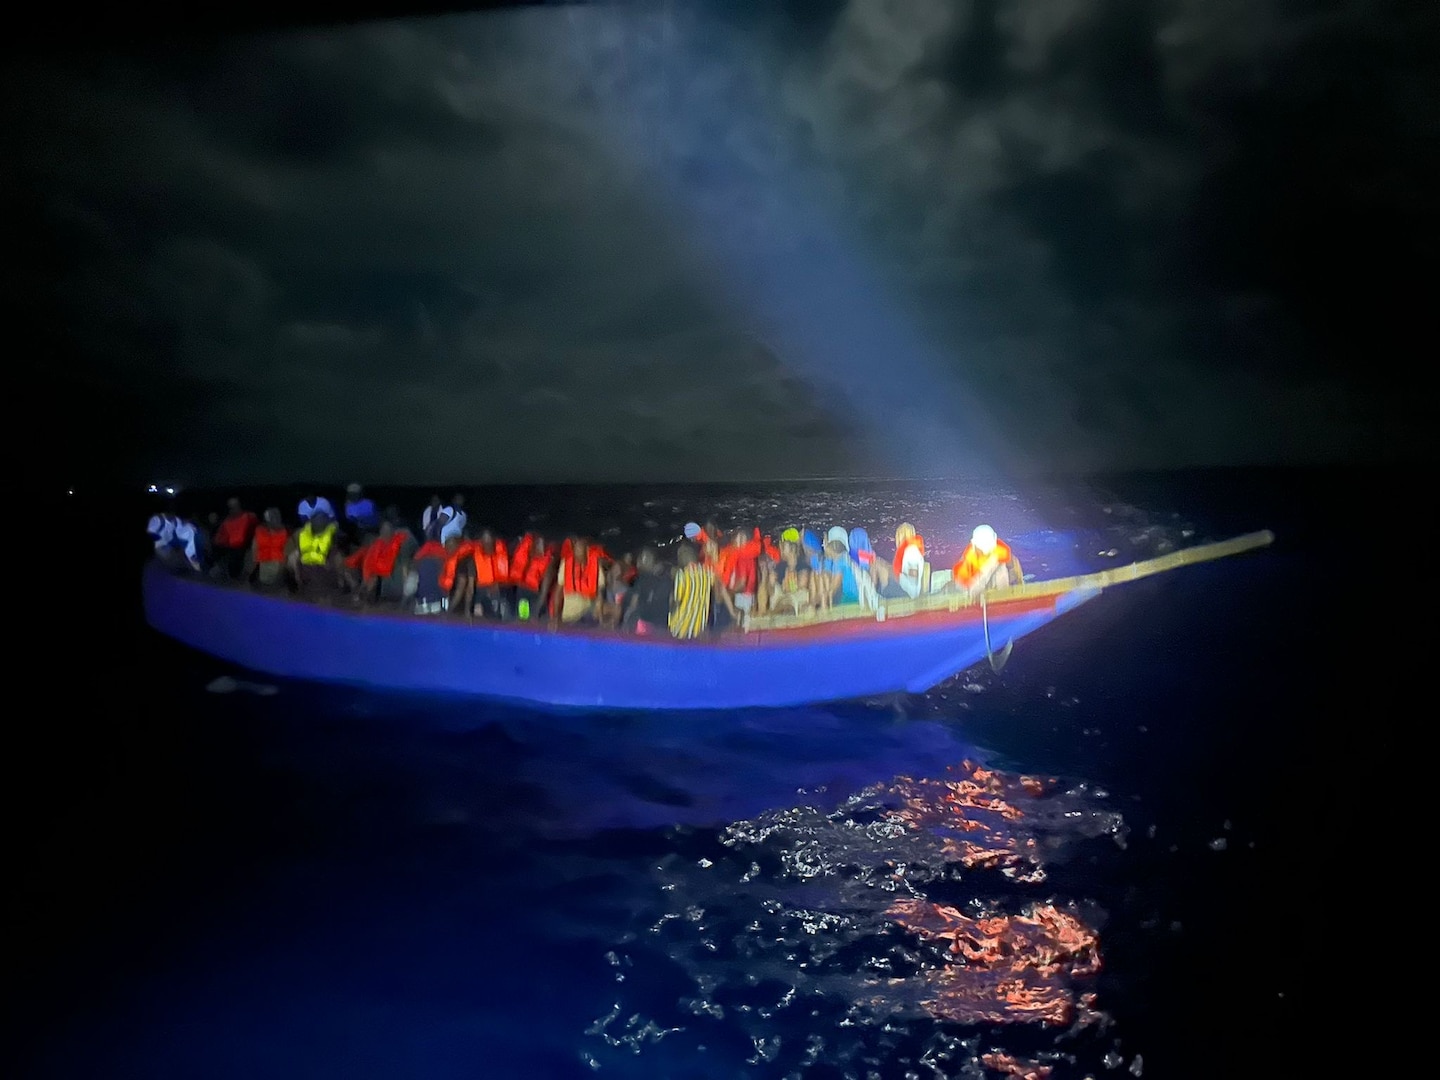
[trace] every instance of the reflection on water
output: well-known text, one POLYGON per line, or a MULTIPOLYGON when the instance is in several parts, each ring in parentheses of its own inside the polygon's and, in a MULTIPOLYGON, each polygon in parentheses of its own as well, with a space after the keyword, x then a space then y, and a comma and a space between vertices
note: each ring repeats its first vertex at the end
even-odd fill
POLYGON ((965 1066, 1040 1077, 1072 1051, 1056 1048, 1106 1026, 1092 985, 1101 965, 1101 941, 1082 900, 1040 893, 1048 863, 1069 860, 1085 844, 1123 842, 1125 823, 1095 792, 1052 779, 1008 774, 965 760, 940 779, 900 778, 827 803, 821 791, 811 801, 732 824, 715 834, 677 833, 674 851, 653 864, 653 893, 608 957, 618 986, 614 1005, 591 1025, 591 1065, 621 1064, 607 1055, 659 1054, 657 1076, 674 1055, 701 1055, 741 1033, 752 1050, 746 1064, 766 1066, 766 1075, 804 1076, 817 1067, 843 1075, 904 1075, 921 1066, 932 1076, 965 1066), (675 1008, 644 1009, 642 994, 627 1000, 626 982, 650 985, 663 973, 684 985, 675 1008), (1012 1038, 1003 1029, 1018 1026, 1049 1032, 1048 1043, 1033 1030, 1012 1038))

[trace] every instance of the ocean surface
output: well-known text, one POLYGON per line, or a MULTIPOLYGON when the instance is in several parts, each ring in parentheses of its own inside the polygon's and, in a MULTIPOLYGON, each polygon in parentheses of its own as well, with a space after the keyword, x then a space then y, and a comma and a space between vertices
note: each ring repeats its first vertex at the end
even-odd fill
MULTIPOLYGON (((965 483, 810 483, 757 487, 466 489, 472 520, 511 534, 527 526, 585 531, 617 547, 673 539, 685 522, 867 526, 884 554, 897 521, 913 520, 944 565, 982 519, 1013 539, 1032 576, 1102 567, 1266 527, 1278 535, 1272 548, 1114 588, 1018 644, 1002 674, 972 669, 923 697, 738 714, 581 715, 279 683, 190 653, 146 629, 137 602, 145 501, 82 489, 48 499, 42 512, 137 537, 104 567, 89 600, 44 604, 12 675, 10 813, 10 1077, 268 1078, 807 1077, 1303 1076, 1316 1016, 1349 1015, 1336 1004, 1386 998, 1374 984, 1390 950, 1339 932, 1348 919, 1373 934, 1354 893, 1355 821, 1382 813, 1364 777, 1394 766, 1419 648, 1374 595, 1387 570, 1355 563, 1355 522, 1382 520, 1402 481, 1339 471, 1230 471, 1102 478, 1027 491, 965 483)), ((376 492, 416 514, 428 490, 376 492)), ((294 492, 247 492, 249 504, 294 506, 294 492)), ((1387 1074, 1356 1048, 1362 1076, 1387 1074)))

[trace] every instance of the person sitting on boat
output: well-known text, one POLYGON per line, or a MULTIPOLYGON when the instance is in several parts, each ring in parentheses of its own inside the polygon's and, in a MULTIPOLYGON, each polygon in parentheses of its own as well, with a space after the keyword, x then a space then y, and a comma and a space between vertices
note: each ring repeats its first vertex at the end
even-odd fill
POLYGON ((245 574, 246 560, 249 553, 254 532, 259 520, 256 514, 244 509, 238 496, 227 499, 227 516, 217 525, 212 537, 214 556, 214 571, 220 576, 233 579, 241 578, 245 574))
POLYGON ((600 609, 600 622, 602 626, 613 629, 619 626, 623 615, 628 595, 632 585, 633 557, 628 554, 618 560, 612 560, 604 564, 605 582, 600 609))
POLYGON ((290 534, 284 524, 280 510, 274 506, 266 509, 263 518, 254 529, 244 575, 247 580, 253 575, 257 584, 265 588, 272 588, 284 584, 287 561, 287 550, 290 534))
POLYGON ((291 538, 288 558, 291 572, 300 591, 304 593, 321 594, 337 590, 342 581, 340 553, 336 541, 338 529, 328 513, 322 509, 315 509, 306 523, 291 538))
POLYGON ((474 570, 469 609, 474 614, 497 619, 507 618, 513 609, 513 588, 508 547, 504 541, 496 538, 490 529, 482 529, 470 549, 470 555, 474 570))
POLYGON ((848 537, 850 557, 854 564, 858 599, 862 606, 873 609, 877 606, 882 580, 888 581, 888 567, 876 558, 867 530, 857 526, 851 530, 848 537))
POLYGON ((710 567, 701 563, 695 546, 687 541, 678 546, 677 557, 678 566, 674 578, 668 622, 671 635, 677 639, 690 640, 702 636, 710 628, 712 606, 717 603, 726 609, 729 623, 736 626, 740 625, 740 616, 728 592, 710 567))
POLYGON ((179 521, 178 516, 172 512, 166 511, 161 511, 150 517, 147 526, 147 533, 152 541, 157 555, 163 550, 170 547, 174 537, 175 528, 179 521))
POLYGON ((147 530, 154 540, 156 558, 172 569, 202 571, 203 553, 199 532, 193 523, 186 518, 172 513, 163 513, 152 517, 147 530))
POLYGON ((634 581, 625 596, 620 628, 628 632, 644 636, 662 633, 667 630, 674 584, 671 570, 662 563, 655 549, 647 546, 641 550, 637 560, 637 573, 634 581))
POLYGON ((317 511, 323 511, 331 522, 335 516, 333 507, 328 499, 311 491, 302 498, 297 507, 297 517, 303 522, 309 522, 317 511))
POLYGON ((363 488, 360 484, 351 482, 347 487, 347 497, 344 506, 344 520, 348 529, 358 536, 377 532, 381 522, 381 518, 372 499, 365 495, 363 488))
POLYGON ((1019 584, 1024 580, 1020 564, 1009 546, 999 538, 991 526, 982 524, 973 531, 970 542, 952 569, 952 583, 955 588, 973 598, 985 590, 1003 588, 1019 584))
POLYGON ((823 558, 818 569, 822 575, 821 586, 828 596, 830 604, 843 603, 858 603, 860 596, 857 564, 850 558, 849 543, 849 532, 837 524, 828 531, 823 558))
POLYGON ((377 537, 364 548, 360 566, 359 596, 370 603, 379 600, 399 601, 402 597, 407 569, 405 555, 406 535, 396 529, 395 524, 388 520, 381 520, 377 537))
POLYGON ((446 591, 446 610, 457 616, 473 617, 474 584, 476 567, 473 558, 475 540, 465 533, 452 533, 441 543, 446 552, 446 561, 441 574, 441 583, 446 591))
POLYGON ((780 558, 770 565, 766 571, 760 594, 759 610, 761 614, 777 613, 797 615, 810 608, 811 571, 802 559, 798 530, 788 529, 783 532, 779 547, 780 558))
POLYGON ((424 615, 442 613, 448 604, 449 588, 441 583, 450 555, 445 546, 436 539, 428 539, 414 552, 406 591, 413 597, 415 613, 424 615))
POLYGON ((600 607, 605 581, 600 549, 582 537, 573 537, 564 541, 548 598, 551 623, 598 622, 600 607))
POLYGON ((892 562, 893 575, 892 581, 907 596, 914 598, 926 590, 927 566, 924 539, 917 533, 913 524, 905 522, 898 527, 895 534, 896 553, 892 562))
MULTIPOLYGON (((760 530, 756 527, 750 535, 743 529, 735 530, 726 546, 719 550, 712 565, 718 579, 732 598, 734 607, 743 619, 745 614, 753 610, 755 597, 759 584, 758 561, 763 551, 760 530)), ((718 629, 724 629, 728 624, 727 609, 723 605, 715 610, 715 624, 718 629)))
POLYGON ((552 575, 553 552, 542 535, 527 532, 518 543, 511 564, 511 581, 514 591, 516 614, 522 620, 527 620, 541 611, 541 601, 552 575))

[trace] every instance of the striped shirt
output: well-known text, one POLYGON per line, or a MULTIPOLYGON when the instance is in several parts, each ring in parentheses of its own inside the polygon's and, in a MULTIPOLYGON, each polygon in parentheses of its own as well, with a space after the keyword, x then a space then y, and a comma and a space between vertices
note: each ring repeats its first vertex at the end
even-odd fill
POLYGON ((677 639, 690 639, 698 637, 708 629, 712 596, 715 579, 711 569, 698 563, 693 563, 676 571, 669 622, 670 633, 677 639))

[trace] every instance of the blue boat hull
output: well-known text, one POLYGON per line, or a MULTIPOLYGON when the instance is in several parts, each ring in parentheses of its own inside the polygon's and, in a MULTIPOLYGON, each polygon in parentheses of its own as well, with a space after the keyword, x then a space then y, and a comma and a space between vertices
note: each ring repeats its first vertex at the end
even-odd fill
MULTIPOLYGON (((175 575, 152 562, 143 573, 145 618, 154 629, 192 648, 253 671, 283 678, 364 686, 402 692, 454 694, 555 705, 624 710, 682 710, 790 706, 908 692, 920 693, 986 659, 986 644, 978 611, 936 612, 883 622, 856 620, 801 629, 730 635, 713 641, 684 643, 600 631, 550 630, 542 624, 496 624, 343 609, 291 600, 175 575)), ((992 605, 989 622, 993 646, 1025 636, 1099 592, 1090 588, 1043 599, 992 605)))

